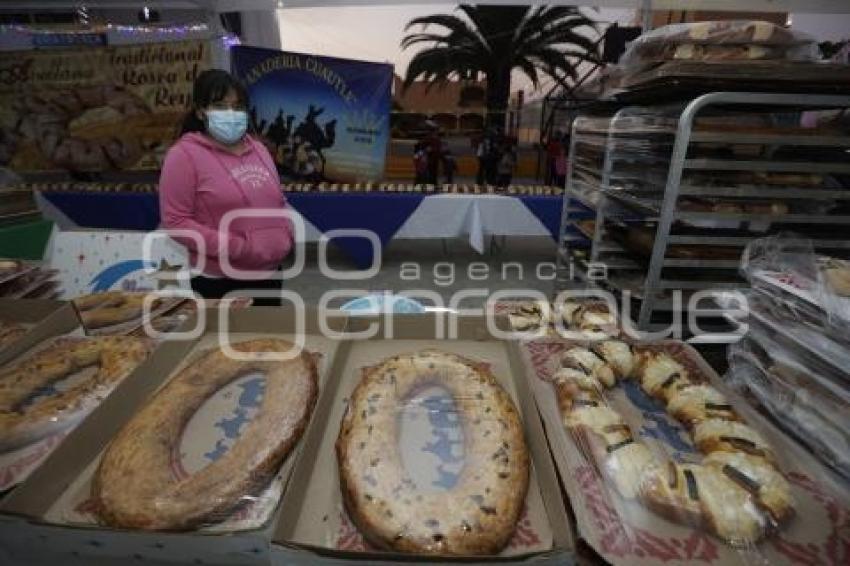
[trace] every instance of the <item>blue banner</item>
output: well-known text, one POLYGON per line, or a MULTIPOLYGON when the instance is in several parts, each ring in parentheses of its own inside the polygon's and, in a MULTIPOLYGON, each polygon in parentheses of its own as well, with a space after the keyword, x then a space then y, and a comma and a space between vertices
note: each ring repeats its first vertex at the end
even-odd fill
POLYGON ((263 135, 274 153, 281 174, 285 177, 310 181, 351 182, 372 181, 382 179, 390 133, 391 90, 394 68, 390 65, 247 47, 236 47, 231 50, 233 71, 244 83, 248 89, 251 101, 250 112, 255 129, 263 135))

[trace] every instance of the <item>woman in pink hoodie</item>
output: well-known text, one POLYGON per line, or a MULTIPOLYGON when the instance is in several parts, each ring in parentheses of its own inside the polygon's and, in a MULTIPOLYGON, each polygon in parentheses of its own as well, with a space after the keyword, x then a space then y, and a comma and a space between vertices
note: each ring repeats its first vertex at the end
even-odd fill
POLYGON ((173 238, 188 248, 193 267, 202 269, 202 273, 192 278, 192 290, 206 298, 220 298, 232 291, 244 289, 280 290, 279 266, 293 248, 293 233, 290 221, 279 214, 288 206, 282 193, 276 166, 265 146, 246 132, 248 127, 248 98, 245 88, 226 71, 208 70, 199 75, 193 86, 193 108, 184 120, 180 138, 170 149, 163 164, 159 186, 162 227, 171 232, 173 238), (221 221, 235 212, 238 216, 228 225, 221 221))

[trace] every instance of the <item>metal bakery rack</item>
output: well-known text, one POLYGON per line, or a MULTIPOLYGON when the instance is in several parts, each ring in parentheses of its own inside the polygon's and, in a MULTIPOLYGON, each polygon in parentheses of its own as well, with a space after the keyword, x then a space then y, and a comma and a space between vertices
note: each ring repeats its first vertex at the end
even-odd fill
MULTIPOLYGON (((608 289, 628 298, 640 330, 668 327, 680 296, 685 306, 695 293, 747 287, 739 273, 741 251, 751 240, 768 234, 789 231, 814 239, 816 249, 837 257, 846 257, 850 250, 850 132, 831 127, 801 128, 802 113, 815 111, 842 112, 850 108, 850 96, 740 92, 714 92, 691 98, 685 103, 651 106, 626 106, 613 111, 589 112, 574 120, 569 153, 570 172, 566 184, 555 293, 578 286, 608 289), (587 221, 587 209, 595 211, 593 221, 587 221)), ((702 315, 721 314, 706 295, 702 315)))

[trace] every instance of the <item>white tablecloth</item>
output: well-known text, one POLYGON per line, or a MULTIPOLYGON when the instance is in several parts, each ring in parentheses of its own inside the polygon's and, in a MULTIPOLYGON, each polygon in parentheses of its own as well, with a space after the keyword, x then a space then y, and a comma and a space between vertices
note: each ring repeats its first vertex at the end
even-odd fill
POLYGON ((402 239, 467 238, 472 248, 479 253, 484 253, 486 239, 491 236, 550 236, 549 231, 540 221, 518 198, 498 195, 436 195, 425 198, 416 211, 398 231, 394 238, 402 239))

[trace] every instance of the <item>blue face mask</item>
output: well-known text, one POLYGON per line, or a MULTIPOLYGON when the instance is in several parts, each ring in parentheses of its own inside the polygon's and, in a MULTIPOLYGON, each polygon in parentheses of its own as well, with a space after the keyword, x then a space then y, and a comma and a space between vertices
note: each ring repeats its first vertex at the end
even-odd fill
POLYGON ((213 138, 222 143, 228 145, 235 144, 241 140, 246 133, 248 121, 247 113, 245 111, 231 110, 206 110, 207 124, 207 131, 213 138))

